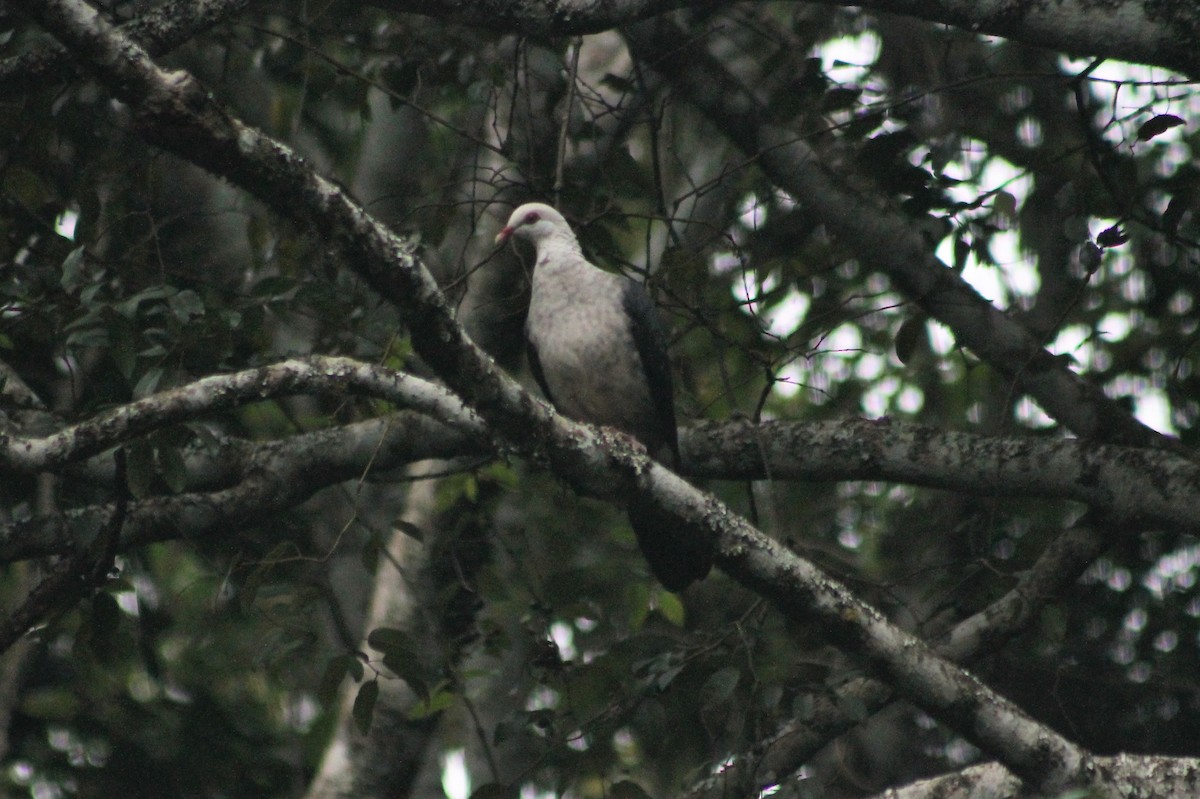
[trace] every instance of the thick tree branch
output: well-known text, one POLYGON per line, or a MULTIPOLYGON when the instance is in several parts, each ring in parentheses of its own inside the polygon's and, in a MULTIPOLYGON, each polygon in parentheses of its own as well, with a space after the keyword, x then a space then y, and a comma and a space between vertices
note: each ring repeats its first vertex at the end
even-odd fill
MULTIPOLYGON (((121 27, 123 31, 153 55, 159 55, 173 50, 195 36, 221 23, 247 6, 250 0, 169 0, 121 27)), ((38 86, 64 78, 74 73, 76 66, 74 61, 61 45, 52 44, 19 56, 0 61, 0 98, 17 96, 38 86)))
MULTIPOLYGON (((1048 3, 1011 0, 869 0, 852 4, 872 11, 904 15, 1064 51, 1164 66, 1192 76, 1200 75, 1200 12, 1194 4, 1130 0, 1054 0, 1048 3)), ((712 0, 542 0, 514 3, 503 0, 373 0, 373 4, 394 12, 417 13, 471 25, 512 30, 533 35, 569 35, 593 33, 657 16, 681 7, 703 9, 719 5, 712 0)), ((816 0, 826 5, 852 5, 834 0, 816 0)))
MULTIPOLYGON (((419 414, 405 412, 335 430, 322 431, 259 445, 241 464, 245 476, 234 486, 217 491, 188 493, 131 502, 122 530, 120 549, 127 550, 155 542, 178 539, 201 540, 212 535, 227 534, 231 528, 250 526, 292 509, 322 489, 347 480, 361 478, 367 468, 387 469, 442 455, 449 429, 419 414)), ((79 508, 56 517, 41 516, 0 526, 0 563, 72 552, 78 540, 84 539, 113 513, 113 505, 79 508)), ((471 441, 449 437, 449 446, 472 447, 471 441)))
POLYGON ((1076 439, 983 436, 887 420, 847 420, 814 424, 776 421, 755 425, 746 421, 701 424, 684 432, 681 445, 688 473, 702 478, 735 479, 878 480, 979 494, 1073 499, 1105 513, 1110 523, 1132 533, 1150 527, 1165 527, 1181 531, 1195 531, 1200 525, 1200 468, 1190 460, 1162 450, 1102 445, 1076 439))
POLYGON ((523 391, 466 338, 436 286, 410 247, 394 236, 329 181, 319 178, 288 149, 231 118, 187 74, 161 72, 142 50, 79 0, 22 0, 16 4, 38 20, 92 68, 98 78, 134 110, 137 128, 146 138, 238 184, 282 214, 316 230, 338 249, 346 262, 403 312, 415 351, 488 422, 494 433, 517 451, 535 457, 545 452, 555 470, 579 492, 606 497, 628 497, 634 491, 651 495, 685 524, 707 527, 716 537, 718 564, 734 578, 777 603, 786 612, 820 622, 831 636, 866 661, 898 690, 984 748, 1033 785, 1052 791, 1075 785, 1104 787, 1088 754, 1035 721, 967 673, 933 654, 922 642, 889 624, 879 613, 809 563, 761 534, 716 501, 653 462, 625 437, 566 422, 523 391))
MULTIPOLYGON (((1104 513, 1109 523, 1132 533, 1153 526, 1193 532, 1200 523, 1200 466, 1165 451, 1094 444, 1076 439, 995 437, 941 430, 889 420, 847 420, 818 424, 776 421, 755 425, 745 421, 707 422, 681 432, 684 462, 688 475, 718 479, 878 480, 978 494, 1071 499, 1104 513)), ((491 453, 484 426, 454 395, 419 378, 345 358, 314 356, 230 374, 213 376, 121 406, 43 437, 23 437, 10 430, 0 434, 0 473, 29 473, 57 469, 152 431, 217 411, 281 396, 303 393, 362 394, 427 414, 439 422, 422 458, 491 453)), ((366 456, 361 442, 379 437, 378 422, 364 422, 321 434, 330 458, 342 458, 345 447, 366 456)), ((197 464, 192 489, 231 484, 245 475, 241 460, 226 451, 218 464, 197 464)), ((300 436, 294 443, 301 456, 310 445, 300 436)), ((246 444, 241 457, 250 457, 254 446, 246 444)))
MULTIPOLYGON (((1125 789, 1123 795, 1129 799, 1155 799, 1194 796, 1200 791, 1200 763, 1194 759, 1153 756, 1120 755, 1097 758, 1097 767, 1125 789)), ((972 766, 961 771, 920 781, 898 789, 889 789, 873 799, 944 799, 948 797, 969 797, 973 799, 1029 799, 1029 794, 1015 777, 1000 764, 992 762, 972 766)))
POLYGON ((1181 450, 1178 444, 1139 423, 1128 412, 1046 350, 1026 328, 979 295, 959 274, 935 257, 928 242, 907 219, 869 203, 823 165, 819 155, 793 133, 765 122, 756 98, 717 61, 702 49, 702 40, 690 36, 673 23, 662 20, 633 27, 625 34, 635 57, 659 71, 747 155, 754 157, 768 178, 803 204, 836 236, 869 265, 888 275, 900 290, 952 330, 958 340, 1032 396, 1050 415, 1081 437, 1128 445, 1181 450), (693 42, 681 51, 679 42, 693 42))
MULTIPOLYGON (((862 676, 836 688, 827 695, 816 695, 805 719, 790 721, 747 752, 733 759, 719 774, 706 778, 682 795, 690 799, 719 799, 732 793, 748 795, 782 780, 806 763, 831 741, 858 725, 862 719, 847 716, 846 707, 860 707, 873 714, 888 705, 895 698, 892 688, 878 680, 862 676)), ((1005 596, 950 628, 935 647, 938 654, 955 661, 967 661, 996 650, 1029 626, 1047 602, 1069 588, 1107 545, 1107 538, 1096 528, 1083 523, 1064 532, 1050 544, 1030 569, 1023 573, 1005 596)))
POLYGON ((76 543, 72 552, 57 563, 48 575, 32 590, 19 607, 0 623, 0 653, 6 652, 36 624, 43 621, 55 612, 66 610, 106 582, 112 568, 127 517, 129 494, 126 482, 125 457, 123 450, 118 450, 115 455, 116 500, 103 526, 90 544, 76 543))
POLYGON ((204 413, 232 408, 252 402, 303 392, 367 394, 425 414, 452 427, 486 438, 486 430, 458 399, 439 386, 394 370, 379 368, 347 358, 314 356, 232 374, 207 377, 180 388, 164 392, 121 406, 43 438, 19 438, 0 432, 0 471, 29 472, 58 468, 65 463, 90 456, 122 442, 170 424, 191 420, 204 413))

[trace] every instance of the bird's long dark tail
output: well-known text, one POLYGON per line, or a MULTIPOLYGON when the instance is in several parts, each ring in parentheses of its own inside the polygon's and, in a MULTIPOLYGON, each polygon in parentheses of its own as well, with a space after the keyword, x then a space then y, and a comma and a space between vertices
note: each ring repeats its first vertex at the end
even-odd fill
POLYGON ((707 532, 703 529, 681 524, 663 512, 649 499, 635 497, 628 505, 629 518, 641 549, 649 564, 651 571, 664 587, 673 592, 680 592, 694 582, 705 578, 712 567, 712 549, 707 532))

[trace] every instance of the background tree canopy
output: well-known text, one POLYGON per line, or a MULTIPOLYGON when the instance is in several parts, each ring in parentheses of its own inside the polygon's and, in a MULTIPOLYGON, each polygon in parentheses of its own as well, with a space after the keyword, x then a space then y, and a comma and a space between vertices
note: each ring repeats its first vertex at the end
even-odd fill
POLYGON ((15 0, 0 9, 0 593, 0 752, 6 793, 42 797, 409 797, 487 797, 813 797, 902 796, 1200 796, 1200 463, 1200 162, 1200 8, 1188 3, 1062 1, 995 13, 966 0, 842 3, 379 0, 372 5, 183 0, 89 6, 83 0, 15 0), (560 419, 519 387, 531 253, 491 243, 512 206, 536 198, 564 212, 592 261, 646 282, 670 323, 686 483, 648 461, 628 439, 560 419), (718 571, 680 596, 654 584, 619 506, 639 494, 712 535, 718 571))

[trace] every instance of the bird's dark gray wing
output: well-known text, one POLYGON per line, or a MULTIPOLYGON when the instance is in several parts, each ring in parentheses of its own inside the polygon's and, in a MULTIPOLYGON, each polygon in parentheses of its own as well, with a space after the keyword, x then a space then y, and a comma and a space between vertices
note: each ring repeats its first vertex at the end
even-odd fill
POLYGON ((552 395, 539 359, 536 346, 532 338, 526 334, 526 347, 527 357, 531 371, 536 382, 541 390, 544 397, 553 405, 557 406, 552 395))
MULTIPOLYGON (((656 445, 667 444, 677 464, 679 460, 678 444, 671 369, 667 348, 667 334, 656 309, 645 287, 633 281, 626 281, 622 297, 623 307, 630 322, 632 336, 646 379, 655 413, 654 431, 659 439, 656 445)), ((649 445, 653 442, 643 442, 649 445)))

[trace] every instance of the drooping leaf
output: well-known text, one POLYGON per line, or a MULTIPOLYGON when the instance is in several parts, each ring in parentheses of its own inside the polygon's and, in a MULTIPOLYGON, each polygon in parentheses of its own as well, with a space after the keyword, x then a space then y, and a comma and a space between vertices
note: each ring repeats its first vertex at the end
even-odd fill
POLYGON ((365 735, 369 732, 380 689, 378 679, 374 679, 362 684, 356 695, 352 710, 352 715, 355 723, 360 732, 365 735))
POLYGON ((896 334, 894 345, 896 356, 900 362, 907 365, 910 361, 915 351, 925 334, 926 324, 927 319, 923 314, 906 319, 901 325, 896 334))
POLYGON ((1142 124, 1139 128, 1137 134, 1137 141, 1147 141, 1175 127, 1186 124, 1183 119, 1172 114, 1161 114, 1153 117, 1142 124))

